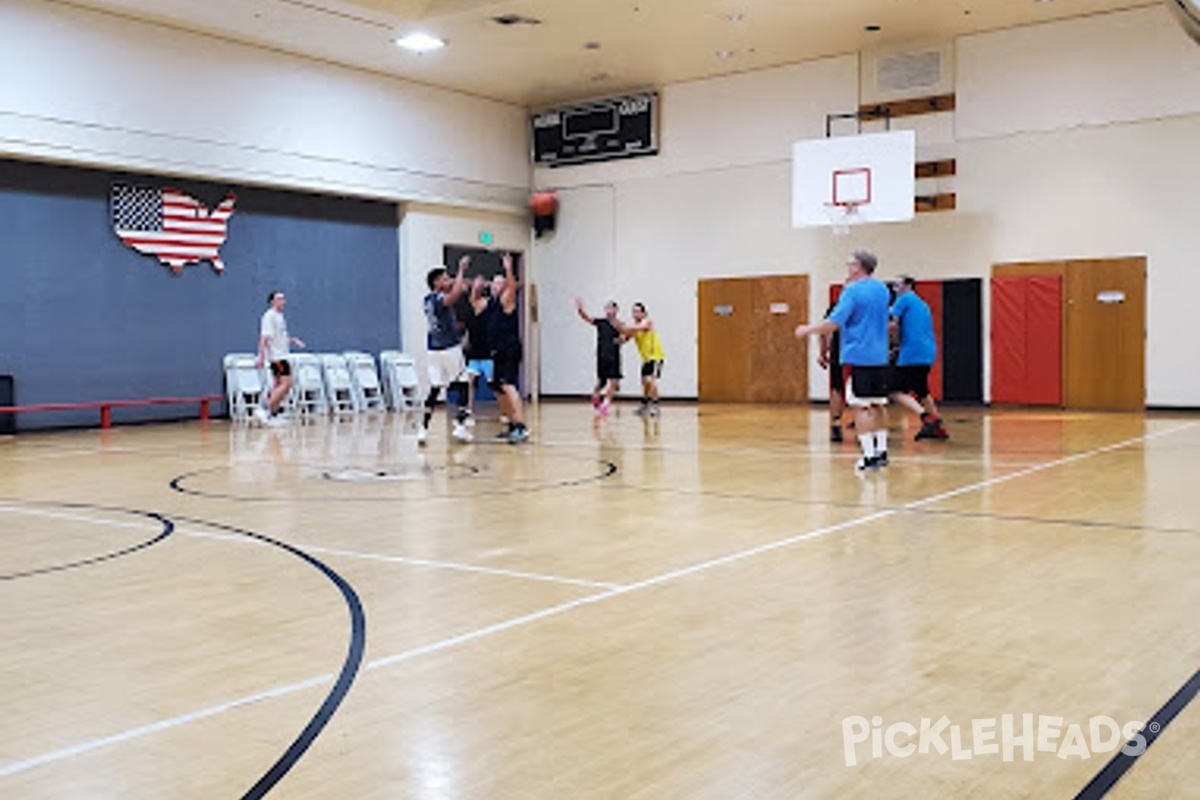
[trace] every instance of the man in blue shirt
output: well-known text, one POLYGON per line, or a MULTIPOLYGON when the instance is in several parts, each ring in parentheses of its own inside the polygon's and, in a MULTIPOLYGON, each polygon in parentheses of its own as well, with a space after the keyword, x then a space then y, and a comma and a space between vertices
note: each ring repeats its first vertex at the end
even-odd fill
POLYGON ((846 403, 854 410, 856 432, 864 455, 855 466, 857 470, 877 469, 888 465, 887 444, 886 409, 888 394, 889 305, 890 295, 887 287, 873 277, 877 264, 876 256, 864 250, 857 250, 847 260, 847 283, 833 310, 824 321, 816 324, 798 326, 795 332, 797 338, 839 332, 841 340, 841 360, 846 377, 845 390, 846 403))
POLYGON ((920 417, 923 425, 914 438, 919 441, 926 438, 947 439, 948 435, 938 414, 936 405, 928 386, 928 376, 937 356, 937 343, 931 310, 926 302, 917 295, 915 278, 902 276, 894 285, 897 295, 890 312, 892 326, 899 341, 899 354, 891 385, 891 399, 920 417))

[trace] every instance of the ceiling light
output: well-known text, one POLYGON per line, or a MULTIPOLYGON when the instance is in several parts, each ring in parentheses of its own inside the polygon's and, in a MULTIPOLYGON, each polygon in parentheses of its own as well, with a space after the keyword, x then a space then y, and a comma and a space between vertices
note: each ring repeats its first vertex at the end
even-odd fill
POLYGON ((716 57, 720 59, 729 59, 734 55, 733 51, 727 50, 722 50, 715 53, 716 57))
POLYGON ((868 32, 878 32, 881 30, 881 26, 874 24, 864 26, 864 30, 868 32))
POLYGON ((414 32, 394 41, 398 46, 414 52, 421 53, 429 52, 442 48, 446 43, 442 40, 429 34, 421 32, 414 32))

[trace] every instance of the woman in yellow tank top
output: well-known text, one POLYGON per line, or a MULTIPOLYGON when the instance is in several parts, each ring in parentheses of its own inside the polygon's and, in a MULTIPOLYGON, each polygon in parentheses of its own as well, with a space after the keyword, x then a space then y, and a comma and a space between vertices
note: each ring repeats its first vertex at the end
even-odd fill
POLYGON ((659 335, 643 304, 639 302, 632 306, 633 325, 627 326, 625 333, 633 338, 643 362, 641 371, 643 392, 639 413, 658 417, 659 411, 658 402, 659 396, 658 381, 661 376, 665 355, 659 335))

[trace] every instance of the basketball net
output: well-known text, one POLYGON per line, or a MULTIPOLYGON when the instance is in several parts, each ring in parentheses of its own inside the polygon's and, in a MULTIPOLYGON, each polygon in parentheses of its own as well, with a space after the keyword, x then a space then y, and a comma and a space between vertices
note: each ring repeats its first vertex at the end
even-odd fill
POLYGON ((848 235, 851 226, 862 222, 859 212, 860 203, 848 203, 842 204, 826 203, 825 207, 827 216, 834 234, 840 236, 848 235))

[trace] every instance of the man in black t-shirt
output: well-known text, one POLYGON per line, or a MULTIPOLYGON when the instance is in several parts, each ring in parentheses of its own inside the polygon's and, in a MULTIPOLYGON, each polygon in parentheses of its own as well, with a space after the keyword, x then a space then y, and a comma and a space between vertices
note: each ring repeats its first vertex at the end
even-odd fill
POLYGON ((622 377, 621 370, 620 347, 623 342, 621 331, 623 325, 617 317, 618 307, 616 303, 611 301, 605 305, 605 317, 594 317, 586 312, 582 299, 577 299, 576 304, 577 313, 584 321, 595 327, 597 336, 596 352, 597 360, 597 383, 592 398, 593 405, 601 417, 607 417, 613 399, 618 389, 622 377))

